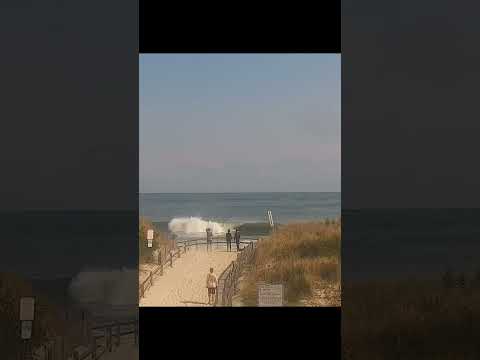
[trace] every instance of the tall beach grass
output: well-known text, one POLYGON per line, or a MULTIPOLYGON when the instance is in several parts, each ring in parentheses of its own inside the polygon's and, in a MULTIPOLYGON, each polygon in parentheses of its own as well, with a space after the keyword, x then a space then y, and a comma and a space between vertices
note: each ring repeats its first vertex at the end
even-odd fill
POLYGON ((339 278, 341 227, 340 220, 327 220, 318 222, 296 223, 281 226, 269 236, 258 241, 254 263, 247 275, 241 290, 241 297, 245 305, 255 306, 257 302, 257 284, 261 282, 283 284, 285 291, 285 299, 288 305, 294 305, 300 300, 312 296, 315 286, 320 282, 336 283, 339 278))

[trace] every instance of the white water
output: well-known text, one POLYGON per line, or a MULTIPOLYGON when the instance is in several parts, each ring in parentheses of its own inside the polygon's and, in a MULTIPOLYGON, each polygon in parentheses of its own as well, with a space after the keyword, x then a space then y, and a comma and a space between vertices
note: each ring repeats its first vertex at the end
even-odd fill
POLYGON ((72 281, 69 288, 70 294, 78 303, 97 303, 106 304, 114 306, 118 306, 134 304, 137 302, 137 293, 131 289, 136 289, 138 285, 138 270, 120 269, 119 270, 91 271, 84 271, 79 273, 72 281))
POLYGON ((208 228, 212 229, 212 232, 214 236, 222 235, 226 233, 229 228, 233 231, 233 225, 207 220, 204 220, 199 217, 182 217, 180 218, 175 218, 170 221, 168 227, 170 231, 177 235, 186 236, 202 236, 206 234, 206 229, 208 228))

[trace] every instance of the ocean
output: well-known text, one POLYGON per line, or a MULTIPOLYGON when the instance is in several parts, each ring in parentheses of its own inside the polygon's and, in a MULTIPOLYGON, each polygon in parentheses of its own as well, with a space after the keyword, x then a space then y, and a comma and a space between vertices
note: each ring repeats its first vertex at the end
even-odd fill
POLYGON ((242 226, 250 229, 260 229, 253 224, 267 224, 266 210, 271 210, 274 223, 284 223, 316 220, 339 217, 341 212, 341 192, 324 192, 306 193, 302 192, 258 193, 144 193, 139 195, 139 213, 153 222, 162 230, 167 230, 192 234, 203 233, 206 224, 214 229, 214 233, 221 234, 227 227, 242 226))
POLYGON ((471 277, 475 272, 480 274, 480 263, 478 254, 480 254, 480 209, 405 209, 342 209, 342 281, 402 278, 433 278, 439 281, 447 269, 457 272, 464 272, 471 277))

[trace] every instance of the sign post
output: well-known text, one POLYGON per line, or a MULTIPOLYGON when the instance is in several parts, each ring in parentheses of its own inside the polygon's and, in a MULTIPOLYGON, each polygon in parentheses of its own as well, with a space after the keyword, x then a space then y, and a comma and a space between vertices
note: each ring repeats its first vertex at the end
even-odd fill
POLYGON ((152 247, 153 241, 154 233, 153 229, 149 229, 147 232, 147 245, 150 249, 152 247))
POLYGON ((30 340, 32 336, 33 324, 35 309, 35 299, 32 297, 21 297, 20 300, 20 310, 21 332, 20 337, 24 342, 24 359, 30 359, 32 354, 31 353, 30 340))

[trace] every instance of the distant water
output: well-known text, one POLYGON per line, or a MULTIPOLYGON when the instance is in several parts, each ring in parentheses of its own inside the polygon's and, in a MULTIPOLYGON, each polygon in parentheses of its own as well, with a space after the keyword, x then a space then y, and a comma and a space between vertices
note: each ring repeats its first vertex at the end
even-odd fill
POLYGON ((132 309, 136 309, 128 304, 137 303, 129 298, 136 296, 138 289, 138 275, 129 276, 125 269, 138 269, 138 213, 134 211, 14 211, 0 213, 0 223, 2 246, 0 253, 0 272, 14 272, 30 281, 35 291, 45 295, 51 304, 84 306, 85 298, 89 303, 88 308, 95 316, 104 318, 134 316, 132 309), (70 292, 73 279, 77 279, 75 293, 70 292))
POLYGON ((86 269, 103 269, 136 268, 137 264, 136 254, 138 250, 136 239, 138 235, 138 214, 134 211, 22 211, 17 212, 0 212, 0 223, 2 243, 2 251, 0 251, 0 271, 9 271, 19 273, 30 278, 39 279, 67 279, 86 269))
POLYGON ((437 279, 449 268, 455 271, 464 271, 470 274, 480 271, 480 209, 343 209, 342 214, 342 280, 347 283, 356 279, 373 279, 397 277, 433 277, 437 279))
POLYGON ((139 210, 141 215, 157 222, 167 222, 175 218, 188 217, 197 217, 207 220, 237 223, 251 223, 266 222, 266 211, 271 210, 275 221, 279 223, 286 223, 294 221, 303 221, 339 217, 341 210, 341 192, 324 192, 310 193, 286 192, 284 193, 182 193, 177 194, 169 193, 156 193, 140 194, 139 198, 140 204, 139 210))

